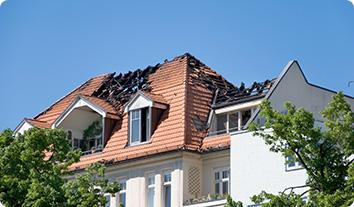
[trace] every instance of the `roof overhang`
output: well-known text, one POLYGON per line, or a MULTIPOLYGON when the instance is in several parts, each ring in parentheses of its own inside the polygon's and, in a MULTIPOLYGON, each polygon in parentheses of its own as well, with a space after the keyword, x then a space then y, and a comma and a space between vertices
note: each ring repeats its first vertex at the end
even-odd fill
POLYGON ((18 126, 14 129, 13 134, 15 137, 24 126, 27 125, 30 127, 28 128, 33 128, 34 126, 25 119, 23 119, 18 126))
POLYGON ((73 110, 85 106, 91 109, 105 118, 105 117, 112 118, 103 108, 96 104, 90 101, 83 96, 79 95, 78 96, 63 112, 53 123, 52 126, 52 128, 57 128, 73 110))
POLYGON ((251 102, 246 102, 238 104, 232 105, 225 107, 217 109, 215 109, 215 114, 220 114, 229 112, 234 111, 256 107, 262 103, 263 99, 257 99, 259 100, 249 101, 251 102))

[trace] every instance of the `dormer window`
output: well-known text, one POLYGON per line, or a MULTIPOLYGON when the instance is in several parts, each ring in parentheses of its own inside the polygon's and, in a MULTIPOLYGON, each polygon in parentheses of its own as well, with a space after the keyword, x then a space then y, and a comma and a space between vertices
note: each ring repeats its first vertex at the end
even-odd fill
POLYGON ((146 142, 149 140, 150 136, 150 130, 151 132, 150 125, 150 107, 145 108, 133 110, 129 112, 130 126, 130 144, 132 145, 146 142))
POLYGON ((120 119, 116 110, 110 103, 102 99, 95 97, 79 95, 64 111, 54 122, 51 127, 54 128, 61 128, 67 131, 68 141, 70 145, 73 149, 81 149, 83 155, 94 153, 102 151, 107 142, 116 120, 120 119))
POLYGON ((128 128, 128 145, 132 146, 144 143, 148 143, 158 124, 161 116, 164 110, 167 109, 167 104, 162 97, 162 96, 154 94, 138 91, 125 106, 125 112, 127 112, 129 121, 128 128))
POLYGON ((226 112, 218 114, 214 114, 212 120, 209 132, 209 136, 222 134, 227 133, 229 133, 242 130, 250 118, 255 108, 250 108, 248 109, 243 109, 236 111, 226 112))

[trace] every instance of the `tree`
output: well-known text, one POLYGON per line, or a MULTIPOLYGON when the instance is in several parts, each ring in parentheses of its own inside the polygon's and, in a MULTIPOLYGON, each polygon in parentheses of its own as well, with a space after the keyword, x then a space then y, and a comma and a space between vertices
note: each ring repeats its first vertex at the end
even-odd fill
POLYGON ((12 130, 6 130, 0 133, 0 201, 3 205, 12 207, 23 206, 32 206, 36 207, 49 206, 78 206, 82 207, 101 206, 105 204, 104 193, 109 193, 114 194, 119 190, 116 182, 110 183, 104 176, 104 166, 101 164, 95 164, 89 167, 84 174, 79 175, 74 179, 68 179, 73 177, 69 170, 69 166, 76 162, 78 162, 81 154, 80 150, 72 150, 68 142, 66 134, 62 129, 44 129, 32 128, 14 138, 12 130))
POLYGON ((292 156, 295 160, 300 163, 307 172, 308 178, 304 186, 292 186, 288 188, 276 195, 262 191, 259 195, 255 195, 250 199, 257 204, 262 204, 267 207, 289 206, 328 207, 341 207, 348 206, 354 202, 354 168, 353 163, 354 141, 354 114, 351 110, 350 105, 346 102, 342 93, 335 94, 326 108, 321 112, 324 119, 324 128, 316 126, 313 114, 302 108, 296 108, 292 103, 285 103, 286 114, 281 113, 272 108, 270 101, 264 101, 261 105, 261 110, 260 115, 266 119, 265 127, 259 126, 252 124, 250 128, 254 135, 263 138, 266 144, 269 145, 272 152, 280 153, 285 157, 292 156), (302 188, 306 189, 302 194, 298 195, 292 191, 296 188, 302 188), (302 197, 307 193, 309 194, 307 202, 303 201, 302 197))

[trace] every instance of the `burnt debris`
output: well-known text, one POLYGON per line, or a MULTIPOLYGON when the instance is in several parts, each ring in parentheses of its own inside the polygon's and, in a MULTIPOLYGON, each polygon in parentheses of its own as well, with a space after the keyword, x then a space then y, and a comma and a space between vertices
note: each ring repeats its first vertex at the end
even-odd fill
POLYGON ((230 90, 221 90, 217 93, 217 97, 215 102, 212 106, 216 108, 232 104, 240 103, 253 100, 256 99, 265 97, 265 96, 268 92, 275 81, 275 79, 271 79, 273 80, 267 80, 263 82, 255 82, 249 87, 245 87, 245 83, 241 83, 240 87, 230 90))
POLYGON ((100 88, 93 93, 94 96, 104 99, 111 103, 114 107, 118 108, 128 102, 131 96, 135 94, 138 90, 147 91, 151 91, 150 84, 148 78, 149 75, 155 73, 160 66, 160 64, 153 66, 149 66, 143 70, 139 69, 132 72, 130 71, 124 74, 121 73, 115 76, 115 72, 104 82, 100 88))
POLYGON ((262 82, 255 82, 249 87, 245 87, 245 83, 241 83, 239 87, 232 84, 226 80, 221 76, 197 59, 187 53, 187 57, 189 58, 188 64, 191 71, 191 76, 193 79, 193 83, 198 84, 209 89, 209 90, 214 92, 214 98, 212 103, 212 107, 215 108, 221 107, 226 105, 238 103, 252 100, 264 97, 271 87, 275 81, 275 79, 269 80, 262 82))
MULTIPOLYGON (((255 82, 249 87, 245 87, 245 83, 241 83, 239 87, 236 86, 226 80, 220 75, 193 56, 187 53, 183 55, 175 58, 171 61, 178 59, 187 58, 188 67, 190 72, 191 84, 196 84, 208 89, 214 93, 214 98, 210 105, 214 108, 221 107, 227 105, 253 100, 259 98, 263 98, 269 90, 275 81, 275 79, 262 82, 255 82)), ((150 84, 148 79, 149 75, 154 73, 161 67, 160 63, 154 66, 149 66, 144 69, 139 69, 134 71, 130 71, 124 74, 121 73, 117 75, 113 73, 102 85, 99 89, 95 91, 93 95, 106 100, 114 106, 118 108, 128 102, 131 96, 135 94, 139 90, 147 92, 151 91, 150 84)))

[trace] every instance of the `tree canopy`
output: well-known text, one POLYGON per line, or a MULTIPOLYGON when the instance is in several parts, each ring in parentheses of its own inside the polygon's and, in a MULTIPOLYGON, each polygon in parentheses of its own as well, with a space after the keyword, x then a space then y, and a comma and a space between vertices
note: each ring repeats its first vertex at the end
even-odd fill
POLYGON ((85 172, 74 175, 69 171, 69 166, 76 162, 78 162, 81 154, 80 150, 73 150, 69 145, 66 134, 62 129, 44 129, 32 128, 19 135, 14 138, 12 130, 6 130, 0 133, 0 201, 3 205, 12 207, 23 206, 32 206, 36 207, 53 206, 85 207, 100 206, 104 205, 106 201, 104 197, 105 192, 114 195, 119 189, 117 182, 109 182, 104 175, 104 165, 96 163, 88 167, 85 172))

